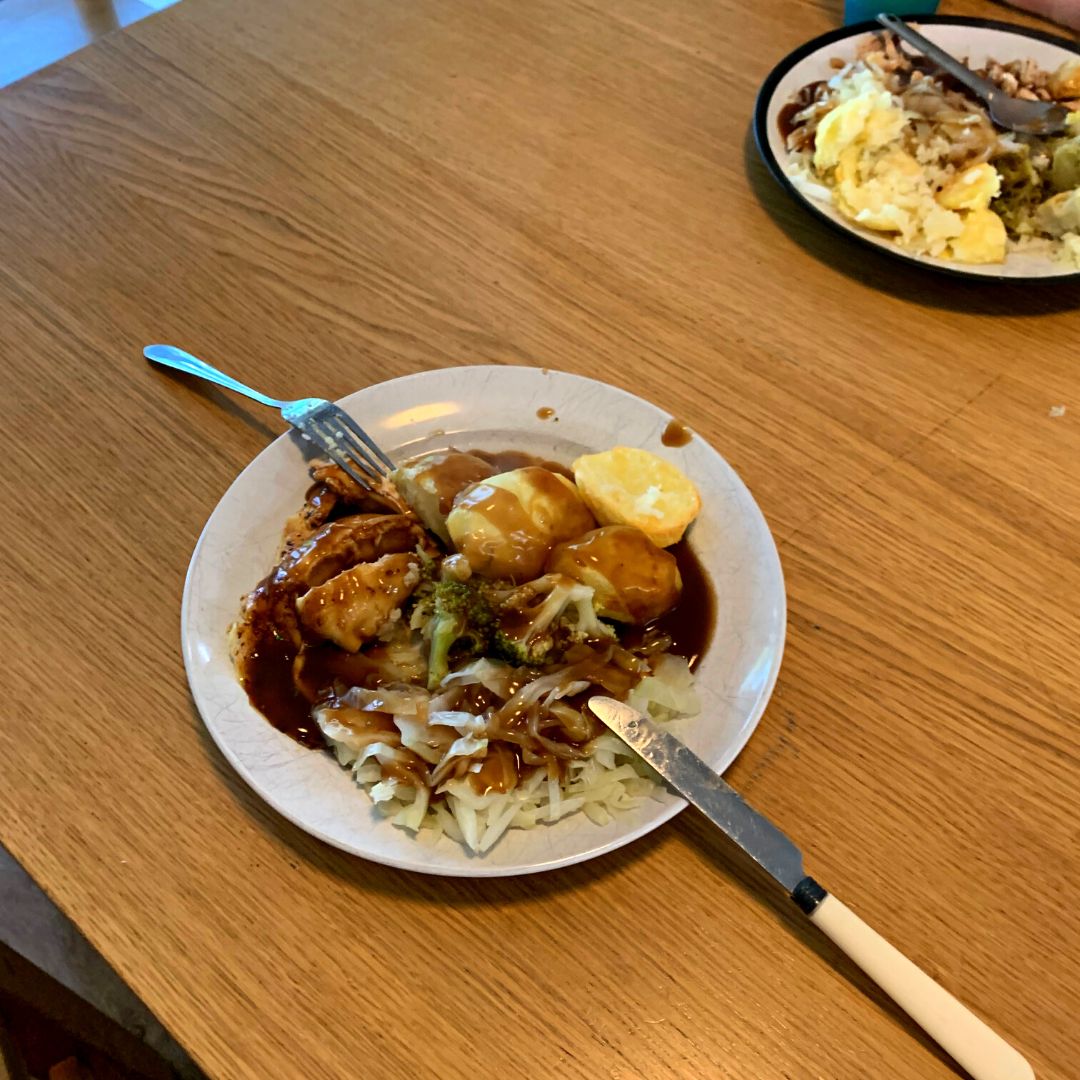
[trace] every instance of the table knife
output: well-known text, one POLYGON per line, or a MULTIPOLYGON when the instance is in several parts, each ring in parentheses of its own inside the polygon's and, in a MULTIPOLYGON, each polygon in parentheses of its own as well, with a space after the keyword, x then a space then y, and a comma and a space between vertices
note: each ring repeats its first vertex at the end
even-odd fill
POLYGON ((804 871, 802 853, 784 833, 743 800, 741 796, 685 744, 624 703, 600 696, 591 698, 588 704, 597 717, 643 758, 676 791, 718 827, 786 890, 795 904, 969 1073, 974 1080, 1034 1080, 1034 1071, 1020 1053, 804 871))

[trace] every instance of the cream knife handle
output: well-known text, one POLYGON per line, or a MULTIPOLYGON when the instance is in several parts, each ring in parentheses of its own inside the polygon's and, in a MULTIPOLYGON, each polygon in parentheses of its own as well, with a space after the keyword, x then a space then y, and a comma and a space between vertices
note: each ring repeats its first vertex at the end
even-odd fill
POLYGON ((1034 1070, 1021 1054, 842 903, 810 879, 805 879, 792 895, 814 924, 820 928, 976 1080, 1034 1080, 1034 1070), (810 881, 814 889, 805 888, 810 881))

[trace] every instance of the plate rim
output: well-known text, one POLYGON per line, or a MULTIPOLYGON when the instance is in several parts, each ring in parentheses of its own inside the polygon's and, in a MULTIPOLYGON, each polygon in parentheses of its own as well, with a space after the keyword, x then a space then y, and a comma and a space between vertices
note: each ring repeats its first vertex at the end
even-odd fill
MULTIPOLYGON (((483 878, 522 876, 574 865, 609 854, 652 833, 687 807, 687 800, 675 795, 644 828, 616 837, 597 848, 518 866, 485 865, 480 859, 474 864, 420 866, 416 861, 382 853, 360 852, 292 813, 272 792, 267 792, 208 718, 208 691, 196 677, 195 634, 192 630, 192 607, 196 570, 205 540, 234 487, 279 441, 292 439, 292 430, 286 430, 268 443, 237 473, 214 505, 193 548, 186 570, 180 610, 181 648, 188 686, 202 725, 233 770, 262 802, 303 832, 351 856, 409 872, 442 877, 483 878)), ((771 563, 779 585, 776 643, 769 671, 756 700, 741 726, 741 733, 716 769, 721 775, 743 751, 756 730, 772 698, 781 668, 787 640, 788 604, 786 582, 776 540, 767 519, 744 480, 712 443, 695 432, 728 468, 747 493, 764 526, 769 541, 764 556, 771 563)), ((503 364, 462 364, 413 372, 360 387, 336 400, 337 405, 365 390, 408 382, 432 374, 464 369, 503 373, 518 369, 575 380, 650 406, 666 416, 668 411, 648 399, 604 381, 548 366, 503 364)))
MULTIPOLYGON (((803 43, 778 62, 763 81, 755 98, 752 127, 756 146, 771 175, 789 195, 829 227, 866 247, 902 263, 963 280, 1002 283, 1031 283, 1052 284, 1080 279, 1080 269, 1036 277, 974 272, 938 259, 920 259, 896 246, 884 246, 873 242, 863 231, 836 220, 798 189, 784 171, 770 145, 768 135, 768 109, 781 80, 797 63, 829 45, 881 29, 875 20, 868 20, 833 29, 803 43)), ((1047 31, 1031 29, 1001 20, 965 16, 935 15, 900 15, 902 19, 926 25, 953 25, 1000 31, 1058 46, 1080 56, 1080 43, 1047 31)))

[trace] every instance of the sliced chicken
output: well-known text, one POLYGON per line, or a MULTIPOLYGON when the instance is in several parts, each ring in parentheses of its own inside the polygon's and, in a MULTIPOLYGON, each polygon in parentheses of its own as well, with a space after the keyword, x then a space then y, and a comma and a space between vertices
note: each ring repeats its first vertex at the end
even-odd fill
POLYGON ((415 550, 419 544, 426 550, 435 550, 431 540, 415 520, 404 515, 362 514, 339 519, 326 525, 293 550, 286 554, 267 580, 274 584, 295 588, 295 595, 324 583, 343 570, 360 562, 370 562, 386 554, 415 550))
POLYGON ((389 480, 377 485, 373 480, 372 486, 361 486, 338 465, 328 462, 321 462, 313 465, 310 472, 314 481, 327 487, 341 499, 342 503, 355 512, 408 513, 410 509, 389 480))
POLYGON ((310 467, 310 474, 314 482, 306 494, 304 506, 286 521, 281 550, 282 557, 312 537, 316 531, 329 522, 332 516, 378 513, 383 514, 410 514, 409 508, 393 486, 388 483, 376 490, 361 486, 336 464, 325 462, 317 462, 310 467))
POLYGON ((301 625, 309 631, 336 644, 347 652, 356 652, 366 642, 376 637, 384 626, 400 615, 401 606, 420 582, 419 559, 414 553, 387 554, 374 562, 360 563, 334 576, 321 585, 313 587, 296 600, 301 625))
MULTIPOLYGON (((255 705, 283 730, 292 730, 291 716, 295 703, 304 697, 291 685, 280 685, 279 671, 288 671, 302 648, 302 636, 295 599, 358 563, 375 561, 389 554, 406 554, 417 560, 416 549, 435 551, 434 541, 413 518, 402 515, 357 515, 329 523, 284 556, 279 563, 245 599, 240 618, 231 631, 232 653, 241 681, 255 705)), ((321 733, 314 729, 303 741, 308 745, 323 745, 321 733)))
POLYGON ((340 502, 340 496, 327 485, 322 483, 316 483, 308 490, 304 506, 286 521, 283 537, 281 553, 282 557, 312 537, 317 530, 327 523, 331 515, 340 502))

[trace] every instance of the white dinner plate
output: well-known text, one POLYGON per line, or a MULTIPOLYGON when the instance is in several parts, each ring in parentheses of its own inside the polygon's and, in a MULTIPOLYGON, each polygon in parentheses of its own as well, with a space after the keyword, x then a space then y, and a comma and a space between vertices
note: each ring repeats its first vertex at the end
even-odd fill
MULTIPOLYGON (((606 384, 556 371, 520 367, 474 366, 420 373, 362 389, 339 402, 396 459, 439 448, 519 449, 569 464, 579 453, 626 445, 648 448, 680 465, 700 489, 704 507, 688 538, 715 587, 716 629, 697 676, 703 709, 699 717, 679 722, 675 730, 719 771, 729 765, 749 738, 770 696, 780 664, 785 631, 785 593, 777 551, 764 518, 745 485, 722 457, 697 435, 683 448, 663 447, 660 437, 670 418, 654 405, 606 384)), ((232 668, 225 636, 243 597, 274 565, 285 519, 301 505, 310 482, 305 465, 305 443, 286 434, 267 447, 235 480, 212 514, 195 549, 188 572, 182 611, 183 653, 193 697, 214 740, 243 779, 277 811, 309 833, 348 852, 400 868, 443 875, 500 876, 545 870, 578 862, 625 845, 673 817, 686 803, 666 793, 600 827, 580 813, 528 831, 511 830, 484 856, 472 855, 450 838, 420 838, 388 822, 329 753, 305 749, 272 727, 250 704, 232 668)))
MULTIPOLYGON (((757 146, 774 177, 809 210, 848 235, 896 257, 954 275, 986 279, 1064 279, 1080 277, 1080 272, 1054 259, 1048 250, 1033 247, 1009 253, 1002 264, 974 265, 905 251, 886 235, 853 224, 829 204, 806 195, 795 187, 785 171, 793 156, 788 153, 779 126, 779 112, 803 86, 836 74, 829 62, 834 58, 847 62, 854 60, 858 46, 880 27, 872 21, 832 31, 804 44, 782 60, 763 83, 755 106, 754 127, 757 146)), ((1075 43, 1060 37, 996 21, 948 16, 912 16, 909 20, 930 40, 975 68, 983 65, 989 57, 1003 63, 1030 58, 1050 72, 1080 53, 1075 43)))

